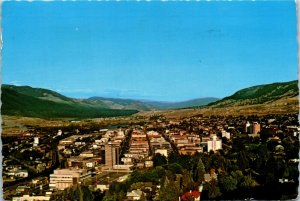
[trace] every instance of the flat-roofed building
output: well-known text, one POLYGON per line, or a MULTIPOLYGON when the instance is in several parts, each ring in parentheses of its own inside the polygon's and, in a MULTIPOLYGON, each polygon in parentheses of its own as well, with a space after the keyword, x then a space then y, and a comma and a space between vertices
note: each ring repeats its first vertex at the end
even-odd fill
POLYGON ((203 152, 203 148, 201 147, 190 146, 186 146, 186 147, 181 148, 179 151, 180 154, 185 155, 195 155, 198 151, 198 153, 202 153, 203 152))
POLYGON ((169 153, 169 150, 167 149, 156 149, 155 152, 155 154, 161 154, 163 156, 168 157, 169 153))
POLYGON ((222 133, 222 137, 226 137, 224 138, 230 139, 230 134, 231 136, 230 132, 228 132, 224 130, 222 130, 221 133, 222 133))
POLYGON ((85 169, 79 169, 75 168, 77 169, 60 169, 54 170, 54 174, 50 174, 50 179, 49 188, 52 189, 64 190, 64 189, 80 183, 85 179, 90 177, 91 175, 92 174, 85 169))
POLYGON ((67 158, 67 161, 68 167, 73 167, 86 168, 90 168, 94 167, 99 164, 100 164, 102 159, 101 158, 101 157, 88 158, 84 158, 77 156, 72 156, 74 157, 67 158))
POLYGON ((24 195, 20 197, 14 197, 13 196, 12 201, 48 201, 50 200, 50 196, 36 196, 24 195))

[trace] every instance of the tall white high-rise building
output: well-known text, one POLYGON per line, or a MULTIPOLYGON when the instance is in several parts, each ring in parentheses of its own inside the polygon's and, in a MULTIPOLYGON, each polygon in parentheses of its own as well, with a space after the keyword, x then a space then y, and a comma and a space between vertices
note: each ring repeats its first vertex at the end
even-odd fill
POLYGON ((34 137, 34 139, 33 146, 37 146, 39 143, 39 137, 34 137))
POLYGON ((222 140, 217 138, 217 136, 215 135, 213 135, 210 140, 207 141, 207 151, 210 152, 211 150, 214 151, 221 149, 222 149, 222 140))

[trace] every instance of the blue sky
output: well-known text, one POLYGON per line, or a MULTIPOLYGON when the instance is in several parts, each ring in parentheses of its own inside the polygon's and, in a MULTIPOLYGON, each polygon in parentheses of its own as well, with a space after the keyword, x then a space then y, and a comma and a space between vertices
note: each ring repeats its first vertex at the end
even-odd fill
POLYGON ((294 1, 264 2, 249 2, 30 2, 4 2, 2 6, 3 49, 2 54, 2 82, 6 84, 26 85, 51 89, 71 97, 83 98, 93 96, 175 101, 204 97, 222 97, 230 95, 240 89, 259 84, 294 80, 298 78, 297 69, 296 10, 294 1))

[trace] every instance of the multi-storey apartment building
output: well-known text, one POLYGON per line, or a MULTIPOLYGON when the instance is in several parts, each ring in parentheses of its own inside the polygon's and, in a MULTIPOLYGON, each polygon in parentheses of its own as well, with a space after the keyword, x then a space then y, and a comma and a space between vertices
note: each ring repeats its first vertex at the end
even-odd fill
POLYGON ((64 190, 64 189, 80 183, 85 179, 91 176, 91 173, 89 172, 85 169, 58 169, 53 171, 55 172, 52 174, 50 174, 50 179, 49 188, 52 189, 64 190))

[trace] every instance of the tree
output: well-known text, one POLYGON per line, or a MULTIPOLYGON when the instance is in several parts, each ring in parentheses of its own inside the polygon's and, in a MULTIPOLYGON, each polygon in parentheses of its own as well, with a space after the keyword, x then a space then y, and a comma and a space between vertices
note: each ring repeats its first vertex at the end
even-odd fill
POLYGON ((265 171, 265 184, 273 184, 278 182, 279 177, 277 173, 277 165, 276 161, 274 157, 270 157, 266 163, 265 169, 264 173, 265 171))
POLYGON ((200 157, 199 160, 197 164, 197 167, 196 172, 198 179, 197 177, 196 181, 201 183, 204 179, 205 169, 204 165, 200 157))
POLYGON ((161 179, 165 174, 165 169, 163 167, 159 166, 155 167, 152 171, 151 169, 150 176, 153 179, 149 180, 155 183, 159 183, 161 179))
POLYGON ((232 177, 234 176, 224 174, 220 174, 218 177, 218 182, 223 193, 224 192, 228 192, 233 191, 237 189, 237 185, 238 183, 237 178, 232 177))
POLYGON ((104 197, 102 201, 123 201, 125 199, 126 195, 126 193, 122 191, 120 192, 116 192, 110 193, 112 192, 107 191, 105 196, 104 197))
POLYGON ((102 190, 97 189, 97 190, 93 192, 94 197, 94 201, 98 201, 103 200, 103 198, 105 194, 102 192, 100 191, 102 190))
POLYGON ((111 194, 107 192, 102 201, 117 201, 116 195, 115 194, 111 194))
POLYGON ((170 178, 167 176, 165 176, 162 187, 161 187, 160 191, 159 200, 168 201, 172 201, 177 200, 180 194, 179 188, 178 188, 173 179, 174 178, 170 178))
POLYGON ((255 187, 259 185, 250 175, 246 175, 248 176, 244 176, 244 178, 241 184, 241 187, 243 187, 247 189, 255 187))
POLYGON ((184 170, 182 174, 182 182, 181 191, 182 189, 184 193, 185 192, 196 189, 198 185, 195 184, 197 183, 193 182, 190 172, 189 172, 186 170, 184 170))
POLYGON ((255 170, 259 172, 261 174, 263 174, 263 172, 265 168, 266 162, 268 159, 270 154, 268 149, 266 145, 265 144, 261 144, 257 149, 257 152, 256 157, 257 157, 254 163, 255 170))
POLYGON ((133 190, 140 189, 144 189, 146 187, 152 187, 152 183, 138 182, 137 183, 133 183, 130 187, 131 192, 133 190))
POLYGON ((162 166, 167 164, 167 160, 166 157, 158 153, 157 152, 153 158, 154 167, 158 166, 162 166))
POLYGON ((243 173, 241 172, 243 171, 237 170, 236 171, 232 171, 230 174, 237 182, 237 184, 240 184, 242 181, 244 177, 243 173))
POLYGON ((243 170, 249 168, 249 162, 248 157, 245 151, 240 151, 238 155, 238 158, 237 159, 239 163, 238 164, 240 168, 241 169, 243 170))
POLYGON ((172 172, 174 174, 181 174, 183 172, 183 168, 180 164, 176 163, 173 163, 168 165, 168 170, 172 172))
MULTIPOLYGON (((62 195, 60 195, 60 199, 65 200, 89 201, 93 201, 94 200, 94 196, 93 194, 87 186, 79 185, 75 185, 75 186, 68 188, 63 191, 62 195)), ((59 199, 56 197, 54 197, 55 200, 59 199)))
POLYGON ((222 194, 218 185, 218 182, 214 179, 212 179, 211 182, 209 182, 206 186, 207 191, 208 189, 208 197, 209 199, 213 199, 218 197, 222 195, 222 194))
POLYGON ((214 153, 211 155, 210 166, 212 168, 218 169, 219 168, 224 169, 225 163, 225 158, 218 153, 214 153))

